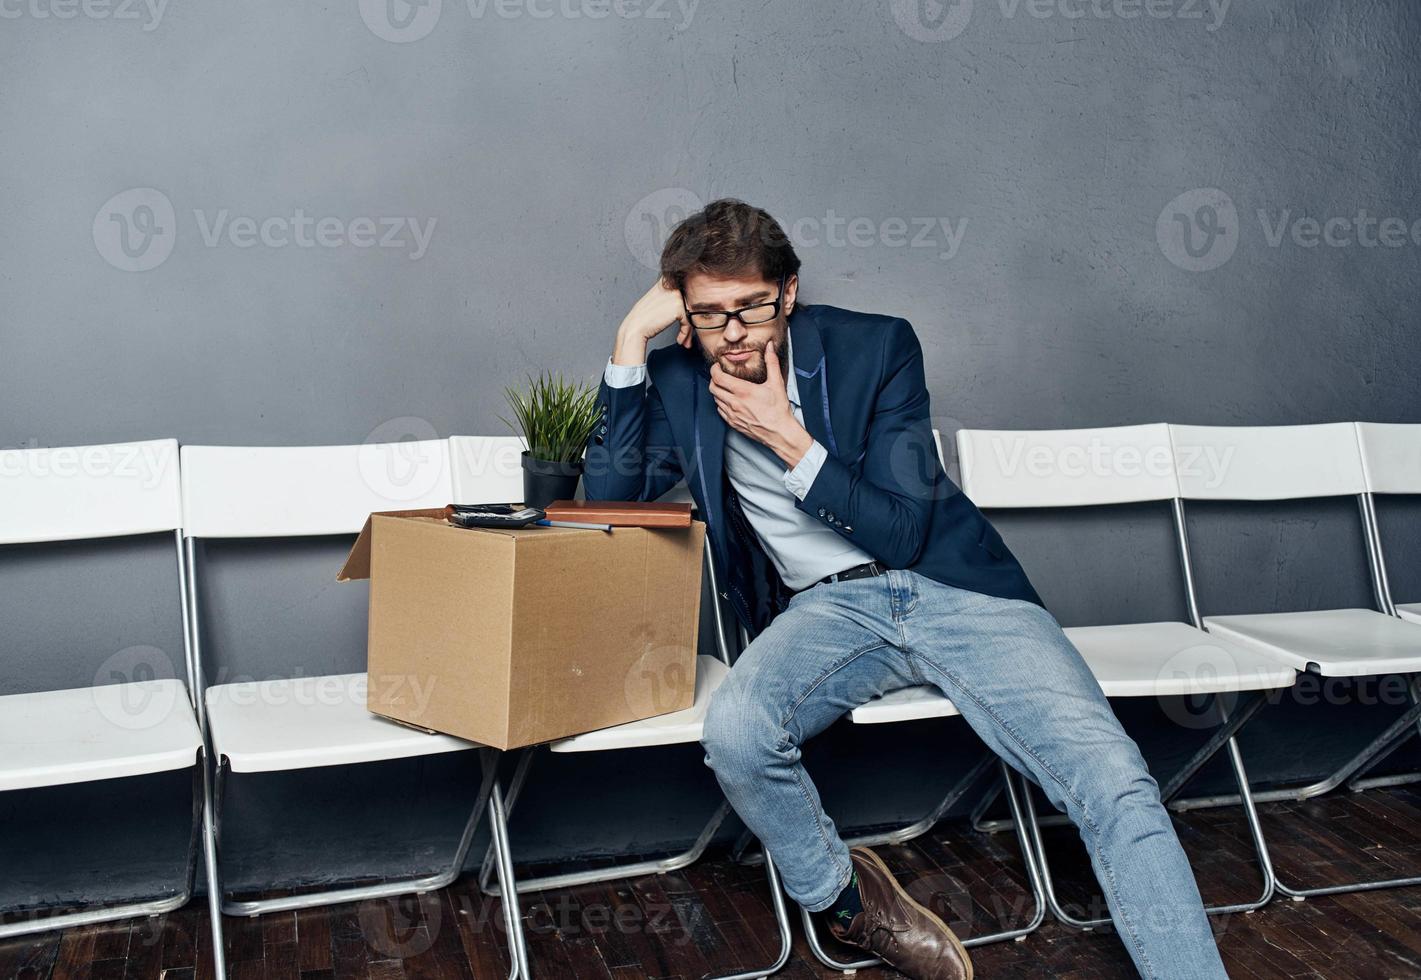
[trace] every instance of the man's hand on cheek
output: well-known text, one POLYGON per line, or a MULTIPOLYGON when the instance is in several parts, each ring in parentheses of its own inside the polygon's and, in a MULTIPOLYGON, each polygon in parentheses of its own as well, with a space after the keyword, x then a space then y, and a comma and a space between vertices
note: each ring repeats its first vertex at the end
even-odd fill
POLYGON ((718 363, 712 365, 709 390, 715 399, 718 412, 729 426, 772 449, 790 467, 795 466, 812 445, 813 439, 795 418, 787 397, 786 387, 775 344, 772 340, 764 351, 767 375, 764 384, 756 384, 736 377, 723 370, 718 363))

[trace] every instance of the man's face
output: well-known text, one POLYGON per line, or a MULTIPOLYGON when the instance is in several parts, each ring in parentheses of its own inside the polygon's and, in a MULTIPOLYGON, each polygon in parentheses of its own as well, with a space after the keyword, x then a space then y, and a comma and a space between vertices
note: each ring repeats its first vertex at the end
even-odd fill
MULTIPOLYGON (((710 364, 719 363, 723 370, 739 378, 755 383, 763 383, 768 375, 764 349, 771 340, 775 342, 782 370, 787 367, 787 317, 792 310, 797 290, 797 277, 792 276, 786 281, 780 313, 768 322, 748 325, 734 317, 720 330, 693 330, 703 355, 710 364)), ((685 307, 690 313, 738 310, 755 305, 772 303, 779 294, 779 285, 753 276, 746 278, 722 278, 694 272, 687 277, 684 290, 685 307)))

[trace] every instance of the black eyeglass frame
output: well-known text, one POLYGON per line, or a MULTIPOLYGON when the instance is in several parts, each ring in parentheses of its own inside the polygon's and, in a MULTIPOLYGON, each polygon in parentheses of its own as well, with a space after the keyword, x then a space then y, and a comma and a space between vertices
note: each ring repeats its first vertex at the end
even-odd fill
POLYGON ((694 330, 705 332, 724 330, 732 318, 739 320, 744 327, 756 326, 773 321, 781 312, 787 275, 781 275, 778 294, 772 301, 752 304, 749 306, 734 310, 705 310, 692 312, 688 309, 683 289, 681 293, 683 307, 687 320, 694 330), (763 320, 748 322, 740 315, 748 311, 761 308, 767 306, 774 308, 772 314, 763 320), (697 326, 694 321, 694 315, 723 315, 726 319, 718 326, 697 326))

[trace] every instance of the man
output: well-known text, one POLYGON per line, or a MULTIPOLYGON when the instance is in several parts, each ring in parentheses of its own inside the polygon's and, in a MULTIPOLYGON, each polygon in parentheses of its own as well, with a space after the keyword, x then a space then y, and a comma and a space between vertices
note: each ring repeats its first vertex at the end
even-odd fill
POLYGON ((799 261, 780 226, 762 209, 723 199, 675 228, 663 250, 660 281, 637 302, 620 326, 599 394, 603 418, 588 446, 584 488, 591 499, 651 500, 685 478, 707 527, 727 598, 754 638, 712 700, 702 737, 707 759, 732 806, 776 861, 789 894, 811 913, 822 913, 836 937, 873 952, 918 980, 972 977, 969 955, 941 919, 912 900, 871 849, 845 847, 801 763, 800 746, 857 705, 894 689, 927 684, 942 690, 991 749, 1036 781, 1079 827, 1120 935, 1142 977, 1196 980, 1226 977, 1189 866, 1138 749, 1124 733, 1093 677, 996 531, 943 471, 934 446, 921 347, 906 320, 796 303, 799 261), (649 340, 675 326, 677 343, 646 353, 649 340))

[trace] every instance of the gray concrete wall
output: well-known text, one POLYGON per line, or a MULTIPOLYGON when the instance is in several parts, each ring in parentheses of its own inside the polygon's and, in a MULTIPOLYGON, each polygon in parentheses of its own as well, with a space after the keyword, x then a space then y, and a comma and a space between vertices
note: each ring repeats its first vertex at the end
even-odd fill
MULTIPOLYGON (((649 261, 667 225, 699 203, 729 193, 767 206, 801 243, 805 299, 909 317, 923 337, 934 410, 941 428, 1090 426, 1161 420, 1229 424, 1420 419, 1413 321, 1421 288, 1421 194, 1416 177, 1421 12, 1410 2, 975 0, 843 4, 562 0, 203 4, 37 1, 0 10, 0 447, 63 445, 170 436, 190 443, 305 444, 500 432, 501 386, 540 366, 595 377, 622 313, 650 282, 649 261)), ((234 883, 249 885, 431 867, 452 838, 475 775, 466 759, 233 782, 227 854, 234 883)), ((0 693, 83 685, 112 676, 112 658, 138 645, 182 663, 167 539, 0 551, 0 693)), ((182 849, 186 781, 158 779, 0 797, 0 905, 163 888, 182 849)), ((347 542, 303 541, 210 549, 213 679, 360 669, 364 589, 331 581, 347 542)), ((716 793, 696 751, 685 747, 650 767, 623 759, 550 761, 514 833, 525 856, 660 846, 691 835, 716 793), (661 775, 603 812, 589 804, 593 788, 652 770, 661 775)), ((1197 555, 1206 609, 1366 603, 1354 508, 1200 510, 1197 555)), ((1129 510, 1052 522, 1008 514, 1001 524, 1063 623, 1180 615, 1165 512, 1129 510)), ((887 746, 859 733, 830 733, 822 744, 843 759, 824 790, 846 824, 893 820, 925 807, 923 769, 949 765, 971 740, 926 728, 894 767, 880 767, 887 746)), ((1415 599, 1419 515, 1400 501, 1383 518, 1415 599)), ((1317 765, 1294 732, 1276 767, 1317 765)), ((1179 748, 1154 725, 1163 759, 1179 748)))

